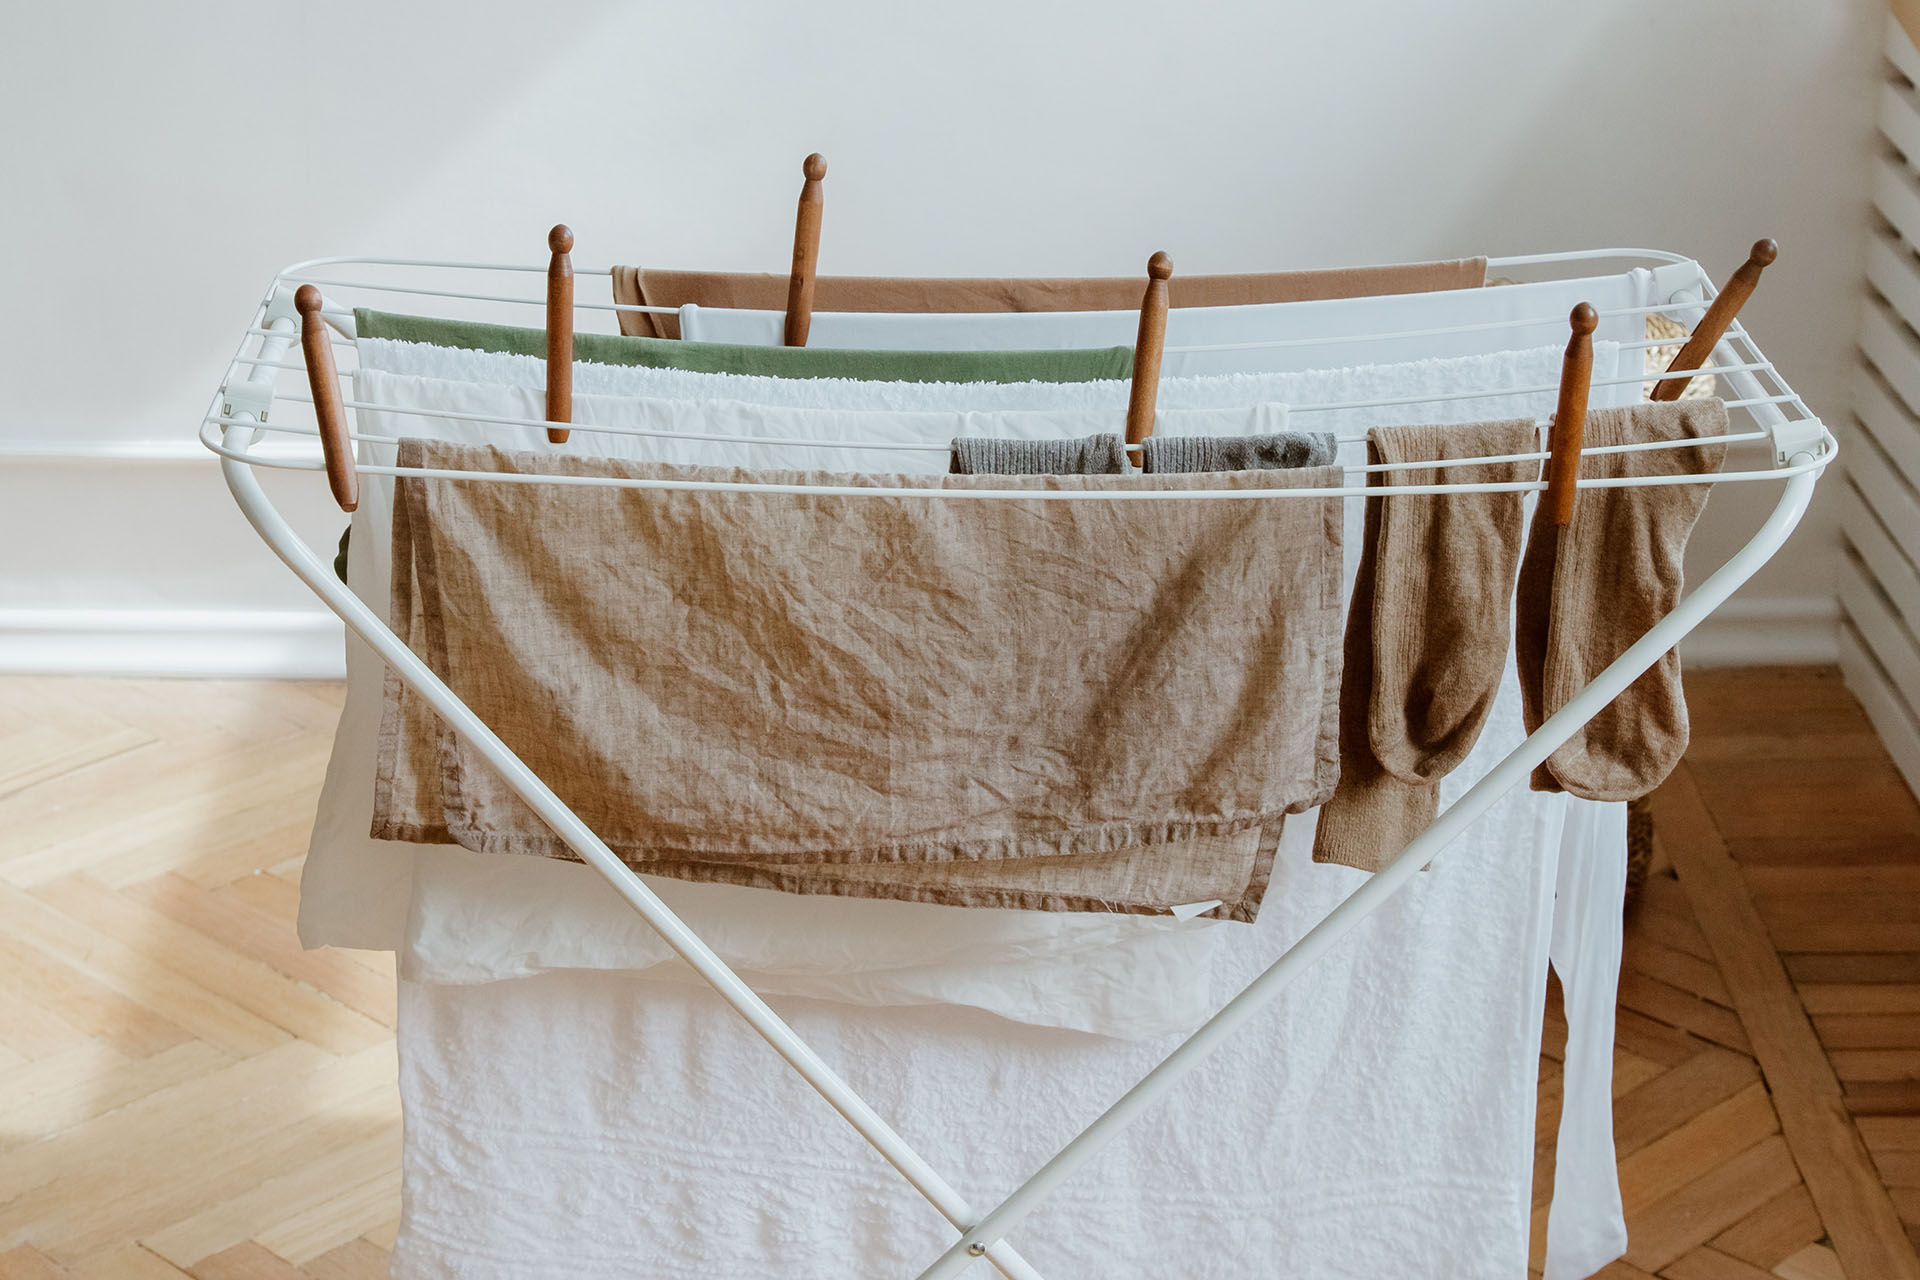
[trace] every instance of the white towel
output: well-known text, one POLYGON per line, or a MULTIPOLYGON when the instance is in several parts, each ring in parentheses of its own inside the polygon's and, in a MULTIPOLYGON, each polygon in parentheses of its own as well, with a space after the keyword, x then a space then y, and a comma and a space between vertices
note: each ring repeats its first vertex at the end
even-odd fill
MULTIPOLYGON (((1429 293, 1224 307, 1173 308, 1168 316, 1162 374, 1169 377, 1259 371, 1289 371, 1351 361, 1399 362, 1427 357, 1447 357, 1566 340, 1568 311, 1578 302, 1588 301, 1602 312, 1596 338, 1630 343, 1644 338, 1644 316, 1620 312, 1667 299, 1698 280, 1698 267, 1690 262, 1577 279, 1429 293), (1355 342, 1350 335, 1445 330, 1355 342)), ((821 348, 949 350, 1046 349, 1131 345, 1137 336, 1138 310, 1119 311, 932 314, 813 312, 808 343, 821 348)), ((686 340, 768 346, 783 343, 782 313, 688 306, 680 309, 681 334, 686 340)), ((1596 363, 1596 377, 1639 375, 1639 352, 1623 366, 1596 363)))
MULTIPOLYGON (((1565 797, 1507 795, 1456 847, 1369 920, 1018 1229, 1014 1240, 1051 1280, 1160 1276, 1230 1279, 1275 1275, 1516 1280, 1526 1274, 1535 1084, 1548 922, 1565 797)), ((573 972, 467 987, 403 984, 399 1015, 407 1197, 392 1270, 397 1280, 542 1279, 791 1280, 914 1275, 953 1239, 939 1218, 713 994, 620 975, 573 972)), ((953 1010, 867 1009, 776 999, 798 1031, 980 1208, 993 1204, 1158 1060, 1172 1042, 1120 1043, 953 1010)), ((1310 863, 1311 821, 1288 825, 1269 905, 1216 965, 1215 1000, 1232 993, 1365 878, 1354 870, 1310 863)), ((1517 683, 1510 671, 1482 744, 1445 786, 1448 800, 1521 738, 1517 683)))

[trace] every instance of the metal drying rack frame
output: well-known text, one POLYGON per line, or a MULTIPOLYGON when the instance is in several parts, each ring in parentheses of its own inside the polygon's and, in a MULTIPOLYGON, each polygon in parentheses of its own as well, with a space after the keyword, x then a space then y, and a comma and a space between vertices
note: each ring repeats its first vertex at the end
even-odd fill
MULTIPOLYGON (((1011 1280, 1039 1280, 1040 1274, 1005 1237, 1026 1214, 1404 884, 1555 750, 1722 604, 1782 546, 1806 510, 1820 475, 1837 455, 1837 442, 1735 320, 1718 340, 1702 339, 1717 362, 1696 371, 1725 377, 1753 429, 1726 438, 1770 442, 1771 468, 1665 478, 1664 483, 1784 482, 1777 504, 1751 539, 1431 824, 996 1207, 982 1214, 826 1063, 443 683, 301 538, 265 494, 254 469, 325 470, 320 457, 260 447, 266 434, 320 437, 323 428, 268 421, 278 403, 313 405, 313 398, 278 391, 280 374, 305 367, 285 358, 301 341, 290 286, 313 282, 334 290, 366 289, 506 305, 539 305, 545 300, 492 292, 310 279, 316 268, 350 266, 465 274, 542 272, 543 266, 338 257, 299 262, 278 273, 262 298, 199 430, 202 441, 218 455, 234 500, 264 541, 395 673, 489 763, 566 845, 591 867, 957 1230, 958 1240, 919 1275, 919 1280, 947 1280, 982 1256, 1011 1280)), ((1121 492, 871 488, 627 480, 627 486, 901 497, 1105 500, 1153 495, 1151 490, 1121 492)), ((1489 268, 1501 270, 1690 263, 1683 255, 1639 249, 1608 249, 1490 259, 1489 268)), ((1700 320, 1719 292, 1695 264, 1693 281, 1665 302, 1634 310, 1700 320)), ((1334 489, 1180 490, 1179 499, 1264 500, 1369 493, 1363 486, 1334 489)), ((1545 481, 1518 485, 1437 484, 1394 488, 1395 493, 1546 489, 1545 481)), ((319 313, 344 338, 352 338, 351 315, 329 302, 319 313)), ((1400 338, 1492 327, 1472 325, 1338 338, 1400 338)), ((558 426, 551 420, 478 419, 506 427, 558 426)), ((492 474, 486 478, 553 483, 567 478, 492 474)), ((1478 394, 1534 394, 1551 388, 1493 388, 1478 394)), ((616 304, 579 302, 580 309, 616 311, 616 304)), ((1312 339, 1232 347, 1313 345, 1312 339)), ((398 474, 406 469, 366 467, 368 474, 398 474)), ((610 269, 581 269, 581 276, 610 276, 610 269)), ((1620 482, 1579 481, 1580 489, 1620 482)), ((356 411, 383 406, 347 402, 356 411)))

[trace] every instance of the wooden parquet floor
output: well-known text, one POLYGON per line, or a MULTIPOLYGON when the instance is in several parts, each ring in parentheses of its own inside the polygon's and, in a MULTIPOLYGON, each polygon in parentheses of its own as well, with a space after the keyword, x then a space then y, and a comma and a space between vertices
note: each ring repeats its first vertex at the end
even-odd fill
POLYGON ((392 1032, 395 993, 390 955, 301 950, 294 934, 298 871, 338 711, 341 686, 327 684, 92 681, 8 677, 0 682, 0 1276, 7 1280, 301 1280, 371 1280, 382 1275, 398 1215, 399 1113, 392 1032))
MULTIPOLYGON (((338 707, 337 685, 99 680, 0 678, 0 1280, 366 1280, 383 1275, 399 1211, 392 965, 387 956, 299 949, 293 930, 299 865, 338 707)), ((1662 844, 1673 868, 1654 875, 1629 923, 1617 1025, 1614 1126, 1632 1243, 1604 1280, 1893 1280, 1920 1276, 1911 1241, 1920 1224, 1920 813, 1835 672, 1787 668, 1690 676, 1696 735, 1686 762, 1656 799, 1662 844)), ((1536 1242, 1551 1181, 1564 1025, 1550 1004, 1540 1082, 1536 1242)))

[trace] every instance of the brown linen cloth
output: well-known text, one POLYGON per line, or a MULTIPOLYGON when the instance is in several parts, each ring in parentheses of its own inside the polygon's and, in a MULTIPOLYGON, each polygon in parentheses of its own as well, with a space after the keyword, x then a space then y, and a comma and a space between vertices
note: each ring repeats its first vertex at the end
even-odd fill
MULTIPOLYGON (((914 314, 1138 310, 1144 289, 1143 278, 946 278, 817 276, 814 311, 914 314)), ((1177 276, 1170 282, 1170 302, 1175 307, 1246 305, 1478 288, 1486 283, 1485 257, 1443 261, 1273 273, 1177 276)), ((619 304, 676 307, 691 303, 706 307, 784 311, 790 278, 786 275, 667 270, 616 265, 613 269, 614 301, 619 304)), ((622 334, 678 338, 677 315, 619 312, 622 334)))
MULTIPOLYGON (((1438 815, 1438 782, 1468 755, 1491 709, 1506 661, 1509 610, 1521 547, 1523 492, 1368 497, 1361 565, 1349 608, 1340 707, 1340 772, 1337 792, 1320 812, 1313 859, 1377 872, 1438 815)), ((1538 451, 1538 432, 1530 419, 1466 425, 1375 428, 1369 434, 1369 461, 1376 464, 1506 455, 1538 451)), ((1540 464, 1530 461, 1369 473, 1378 488, 1445 483, 1515 483, 1536 480, 1540 464)))
MULTIPOLYGON (((1563 529, 1554 527, 1542 504, 1534 516, 1519 581, 1514 632, 1526 727, 1530 734, 1676 605, 1682 596, 1684 547, 1710 492, 1705 483, 1671 486, 1579 490, 1571 522, 1563 529)), ((1668 776, 1689 743, 1689 726, 1677 650, 1669 651, 1535 770, 1531 787, 1601 801, 1633 800, 1651 792, 1668 776)), ((1722 400, 1703 399, 1590 411, 1583 435, 1583 448, 1725 435, 1729 420, 1722 400)), ((1582 478, 1714 473, 1721 469, 1725 444, 1613 454, 1583 454, 1582 478)))
MULTIPOLYGON (((1332 787, 1337 738, 1325 689, 1338 683, 1340 512, 1337 499, 1052 502, 671 491, 401 478, 395 486, 393 611, 413 649, 624 859, 644 872, 790 889, 973 905, 1148 912, 1219 900, 1212 914, 1249 921, 1263 893, 1283 815, 1320 804, 1332 787)), ((389 674, 372 829, 377 838, 458 843, 476 851, 572 856, 493 774, 389 674)), ((889 488, 1106 489, 1338 487, 1336 468, 1169 477, 856 476, 683 467, 408 439, 399 446, 400 466, 889 488)))

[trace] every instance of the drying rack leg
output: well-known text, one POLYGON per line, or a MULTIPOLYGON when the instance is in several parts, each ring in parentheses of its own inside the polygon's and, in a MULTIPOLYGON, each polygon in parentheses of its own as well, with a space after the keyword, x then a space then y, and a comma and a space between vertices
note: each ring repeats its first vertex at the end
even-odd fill
MULTIPOLYGON (((347 589, 270 503, 249 465, 232 458, 222 458, 223 474, 243 514, 280 559, 503 777, 506 782, 571 849, 596 870, 735 1011, 957 1229, 963 1230, 978 1218, 966 1200, 869 1105, 549 789, 357 596, 347 589)), ((1009 1280, 1044 1280, 1040 1273, 1007 1243, 984 1252, 992 1264, 1009 1280)), ((293 342, 292 322, 283 320, 285 340, 269 335, 261 349, 276 358, 293 342)), ((229 426, 225 433, 230 445, 256 433, 249 426, 229 426)))
POLYGON ((1049 1193, 1108 1144, 1224 1040, 1271 1001, 1320 956, 1384 902, 1513 787, 1525 784, 1532 770, 1655 663, 1757 571, 1786 540, 1805 512, 1819 474, 1807 471, 1790 478, 1774 511, 1749 542, 1463 795, 1384 868, 1370 878, 982 1220, 923 1272, 917 1280, 948 1280, 986 1252, 1049 1193))

